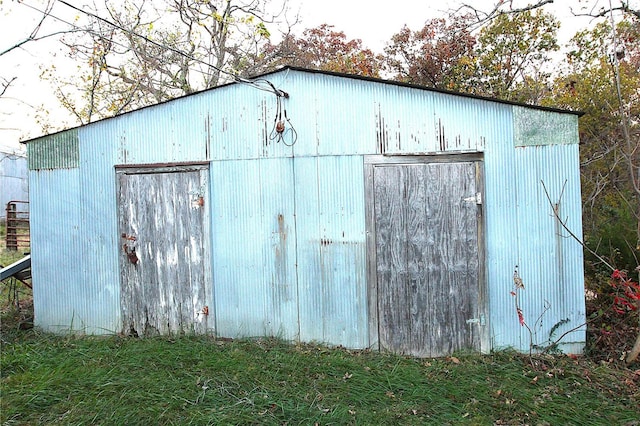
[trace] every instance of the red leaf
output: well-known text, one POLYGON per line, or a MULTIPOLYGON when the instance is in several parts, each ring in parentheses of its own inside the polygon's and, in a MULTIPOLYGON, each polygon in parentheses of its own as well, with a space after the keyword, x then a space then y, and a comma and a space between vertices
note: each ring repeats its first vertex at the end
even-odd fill
POLYGON ((614 306, 613 309, 616 313, 620 314, 624 314, 626 312, 614 306))

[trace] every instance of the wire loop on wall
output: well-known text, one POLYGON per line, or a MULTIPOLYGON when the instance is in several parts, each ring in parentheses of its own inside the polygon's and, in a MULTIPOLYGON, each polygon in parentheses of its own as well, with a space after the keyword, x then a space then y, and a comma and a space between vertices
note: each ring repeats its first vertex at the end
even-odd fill
POLYGON ((291 147, 296 143, 298 135, 287 114, 286 108, 284 107, 282 98, 288 98, 289 96, 286 92, 278 91, 283 93, 283 95, 276 95, 277 101, 275 118, 273 127, 269 136, 270 140, 274 140, 278 143, 281 142, 285 145, 291 147))

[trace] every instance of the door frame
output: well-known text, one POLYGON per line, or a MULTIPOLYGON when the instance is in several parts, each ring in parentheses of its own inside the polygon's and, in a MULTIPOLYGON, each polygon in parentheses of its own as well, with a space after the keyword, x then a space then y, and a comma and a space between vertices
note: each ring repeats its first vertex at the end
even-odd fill
POLYGON ((367 260, 366 268, 367 286, 367 302, 369 338, 369 347, 381 351, 380 340, 377 271, 377 254, 376 237, 374 171, 376 167, 394 165, 404 165, 469 162, 475 163, 477 191, 481 194, 481 200, 478 211, 479 217, 477 222, 478 230, 478 307, 481 320, 480 331, 480 353, 488 353, 491 349, 490 338, 489 307, 489 294, 486 278, 485 247, 485 214, 484 155, 480 151, 470 153, 449 153, 425 155, 364 155, 366 244, 367 260))
MULTIPOLYGON (((204 271, 203 282, 205 286, 205 300, 207 300, 208 318, 205 334, 215 336, 217 332, 217 324, 212 267, 211 205, 211 182, 210 161, 196 161, 192 162, 153 163, 133 164, 114 164, 114 174, 116 189, 115 207, 119 233, 120 211, 120 176, 125 175, 135 175, 165 173, 200 172, 205 172, 206 179, 203 203, 204 210, 203 225, 203 258, 207 259, 203 263, 204 271)), ((118 247, 119 281, 119 292, 122 288, 123 278, 121 271, 120 243, 118 247)), ((125 319, 121 318, 121 328, 125 319)), ((120 241, 120 235, 118 235, 118 244, 120 241)), ((118 302, 122 303, 121 297, 118 302)), ((120 313, 123 307, 120 306, 120 313)))

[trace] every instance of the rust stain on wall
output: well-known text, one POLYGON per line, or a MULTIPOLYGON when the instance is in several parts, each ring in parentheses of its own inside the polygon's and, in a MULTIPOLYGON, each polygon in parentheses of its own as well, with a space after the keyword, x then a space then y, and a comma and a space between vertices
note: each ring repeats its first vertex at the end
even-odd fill
POLYGON ((389 137, 384 118, 380 109, 380 105, 378 105, 378 110, 376 113, 376 124, 377 144, 378 150, 380 154, 384 154, 388 151, 389 137))
POLYGON ((274 235, 275 239, 274 243, 275 259, 275 266, 273 275, 271 281, 271 287, 273 302, 273 309, 280 310, 284 303, 290 300, 291 296, 289 292, 290 284, 288 281, 288 267, 287 244, 288 233, 287 226, 284 215, 280 213, 277 216, 277 230, 274 235))

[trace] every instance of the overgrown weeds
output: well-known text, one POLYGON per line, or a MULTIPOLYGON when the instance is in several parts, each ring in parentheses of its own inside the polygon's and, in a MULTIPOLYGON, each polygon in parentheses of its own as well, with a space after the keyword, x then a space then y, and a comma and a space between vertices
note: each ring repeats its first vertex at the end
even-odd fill
POLYGON ((534 359, 512 352, 500 352, 489 355, 460 354, 444 359, 418 359, 388 354, 312 345, 293 344, 271 339, 223 341, 205 337, 156 338, 142 339, 117 337, 62 337, 30 331, 22 331, 3 340, 1 368, 1 422, 8 424, 398 424, 592 424, 636 424, 640 410, 640 373, 567 357, 539 357, 534 359))

